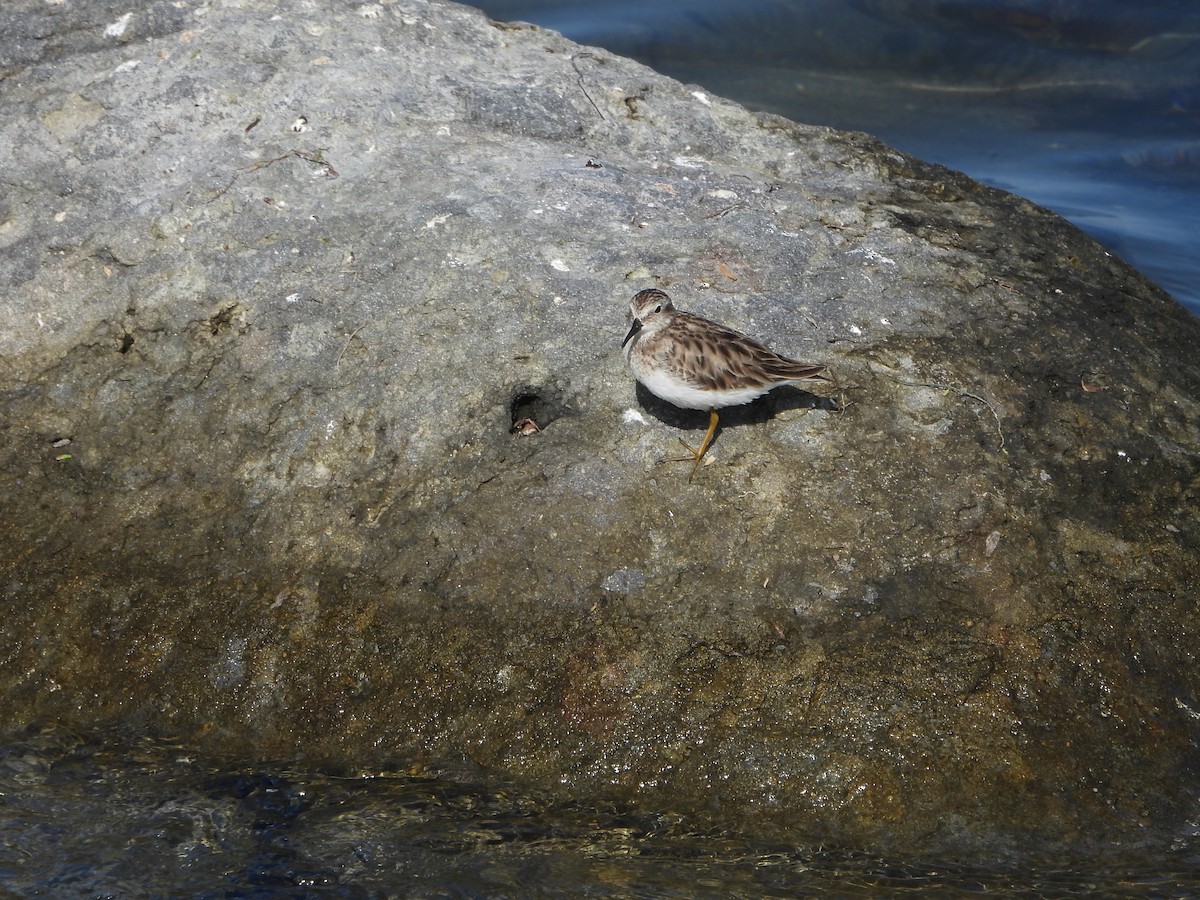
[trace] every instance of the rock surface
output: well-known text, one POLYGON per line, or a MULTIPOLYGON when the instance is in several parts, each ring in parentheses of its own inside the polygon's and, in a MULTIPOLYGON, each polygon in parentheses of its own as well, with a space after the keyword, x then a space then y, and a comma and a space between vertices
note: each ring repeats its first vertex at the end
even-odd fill
POLYGON ((1200 722, 1197 495, 1200 490, 1200 324, 1129 268, 1051 214, 869 140, 760 115, 534 27, 499 25, 461 6, 412 0, 347 7, 287 1, 49 4, 25 0, 0 10, 0 278, 2 721, 11 732, 37 720, 185 735, 198 749, 253 758, 289 756, 346 770, 425 766, 505 779, 560 796, 611 797, 785 836, 890 851, 975 853, 1168 841, 1195 808, 1200 722), (671 445, 706 423, 636 391, 618 350, 630 295, 657 284, 687 307, 831 368, 837 408, 783 392, 725 416, 708 464, 690 485, 671 445), (541 431, 510 433, 527 416, 541 431))

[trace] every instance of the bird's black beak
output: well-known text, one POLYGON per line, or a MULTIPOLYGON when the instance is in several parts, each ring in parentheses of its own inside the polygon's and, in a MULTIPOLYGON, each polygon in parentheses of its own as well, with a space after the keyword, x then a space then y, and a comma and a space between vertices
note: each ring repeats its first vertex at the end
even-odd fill
POLYGON ((635 318, 633 322, 630 330, 624 339, 621 344, 622 349, 626 345, 643 326, 641 320, 635 318))

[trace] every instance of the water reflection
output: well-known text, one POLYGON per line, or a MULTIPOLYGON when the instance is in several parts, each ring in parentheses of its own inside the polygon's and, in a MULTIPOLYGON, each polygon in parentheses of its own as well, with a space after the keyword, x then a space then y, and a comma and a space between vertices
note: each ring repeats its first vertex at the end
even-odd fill
POLYGON ((396 773, 343 777, 284 767, 247 767, 194 758, 183 746, 110 736, 103 742, 46 730, 0 748, 0 890, 19 896, 94 897, 539 897, 560 896, 684 898, 693 897, 889 896, 918 891, 1047 897, 1180 895, 1200 889, 1200 846, 1193 840, 1140 859, 1105 858, 1039 870, 1037 865, 979 867, 943 862, 899 862, 857 853, 779 845, 689 823, 680 817, 600 804, 557 803, 500 788, 463 785, 444 778, 396 773))
POLYGON ((581 42, 603 46, 758 109, 772 111, 803 122, 869 132, 912 154, 965 171, 982 182, 1014 191, 1071 219, 1200 314, 1200 95, 1200 7, 1188 0, 1154 0, 1133 5, 1113 0, 1014 0, 1006 3, 981 0, 750 0, 737 4, 706 0, 678 3, 578 2, 574 0, 484 0, 474 3, 496 18, 532 21, 581 42))

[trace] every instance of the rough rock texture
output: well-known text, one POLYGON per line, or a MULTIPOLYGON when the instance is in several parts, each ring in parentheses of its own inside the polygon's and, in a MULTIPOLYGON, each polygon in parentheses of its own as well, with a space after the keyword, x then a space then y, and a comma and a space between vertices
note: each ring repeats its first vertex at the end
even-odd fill
POLYGON ((293 756, 344 769, 470 767, 558 795, 621 798, 785 836, 898 851, 963 852, 1167 840, 1195 808, 1200 727, 1197 510, 1200 506, 1200 324, 1143 279, 1052 214, 871 141, 754 114, 631 63, 530 27, 498 25, 460 6, 412 0, 357 6, 247 0, 199 4, 22 1, 0 9, 0 407, 0 581, 3 591, 0 715, 10 731, 37 720, 183 734, 199 749, 255 757, 293 756), (673 444, 706 422, 637 393, 618 350, 630 294, 658 284, 680 304, 763 338, 781 352, 830 365, 838 408, 786 391, 724 417, 711 461, 689 485, 673 444), (540 433, 509 433, 527 415, 540 433))

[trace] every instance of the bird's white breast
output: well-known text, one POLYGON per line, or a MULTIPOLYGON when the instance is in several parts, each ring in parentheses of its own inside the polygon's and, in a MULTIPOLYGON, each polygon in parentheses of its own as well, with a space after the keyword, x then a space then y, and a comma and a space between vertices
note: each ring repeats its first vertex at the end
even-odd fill
POLYGON ((630 357, 630 365, 637 380, 656 396, 681 408, 703 410, 738 405, 750 402, 767 392, 772 385, 721 390, 702 390, 684 381, 665 369, 647 366, 633 353, 630 357))

